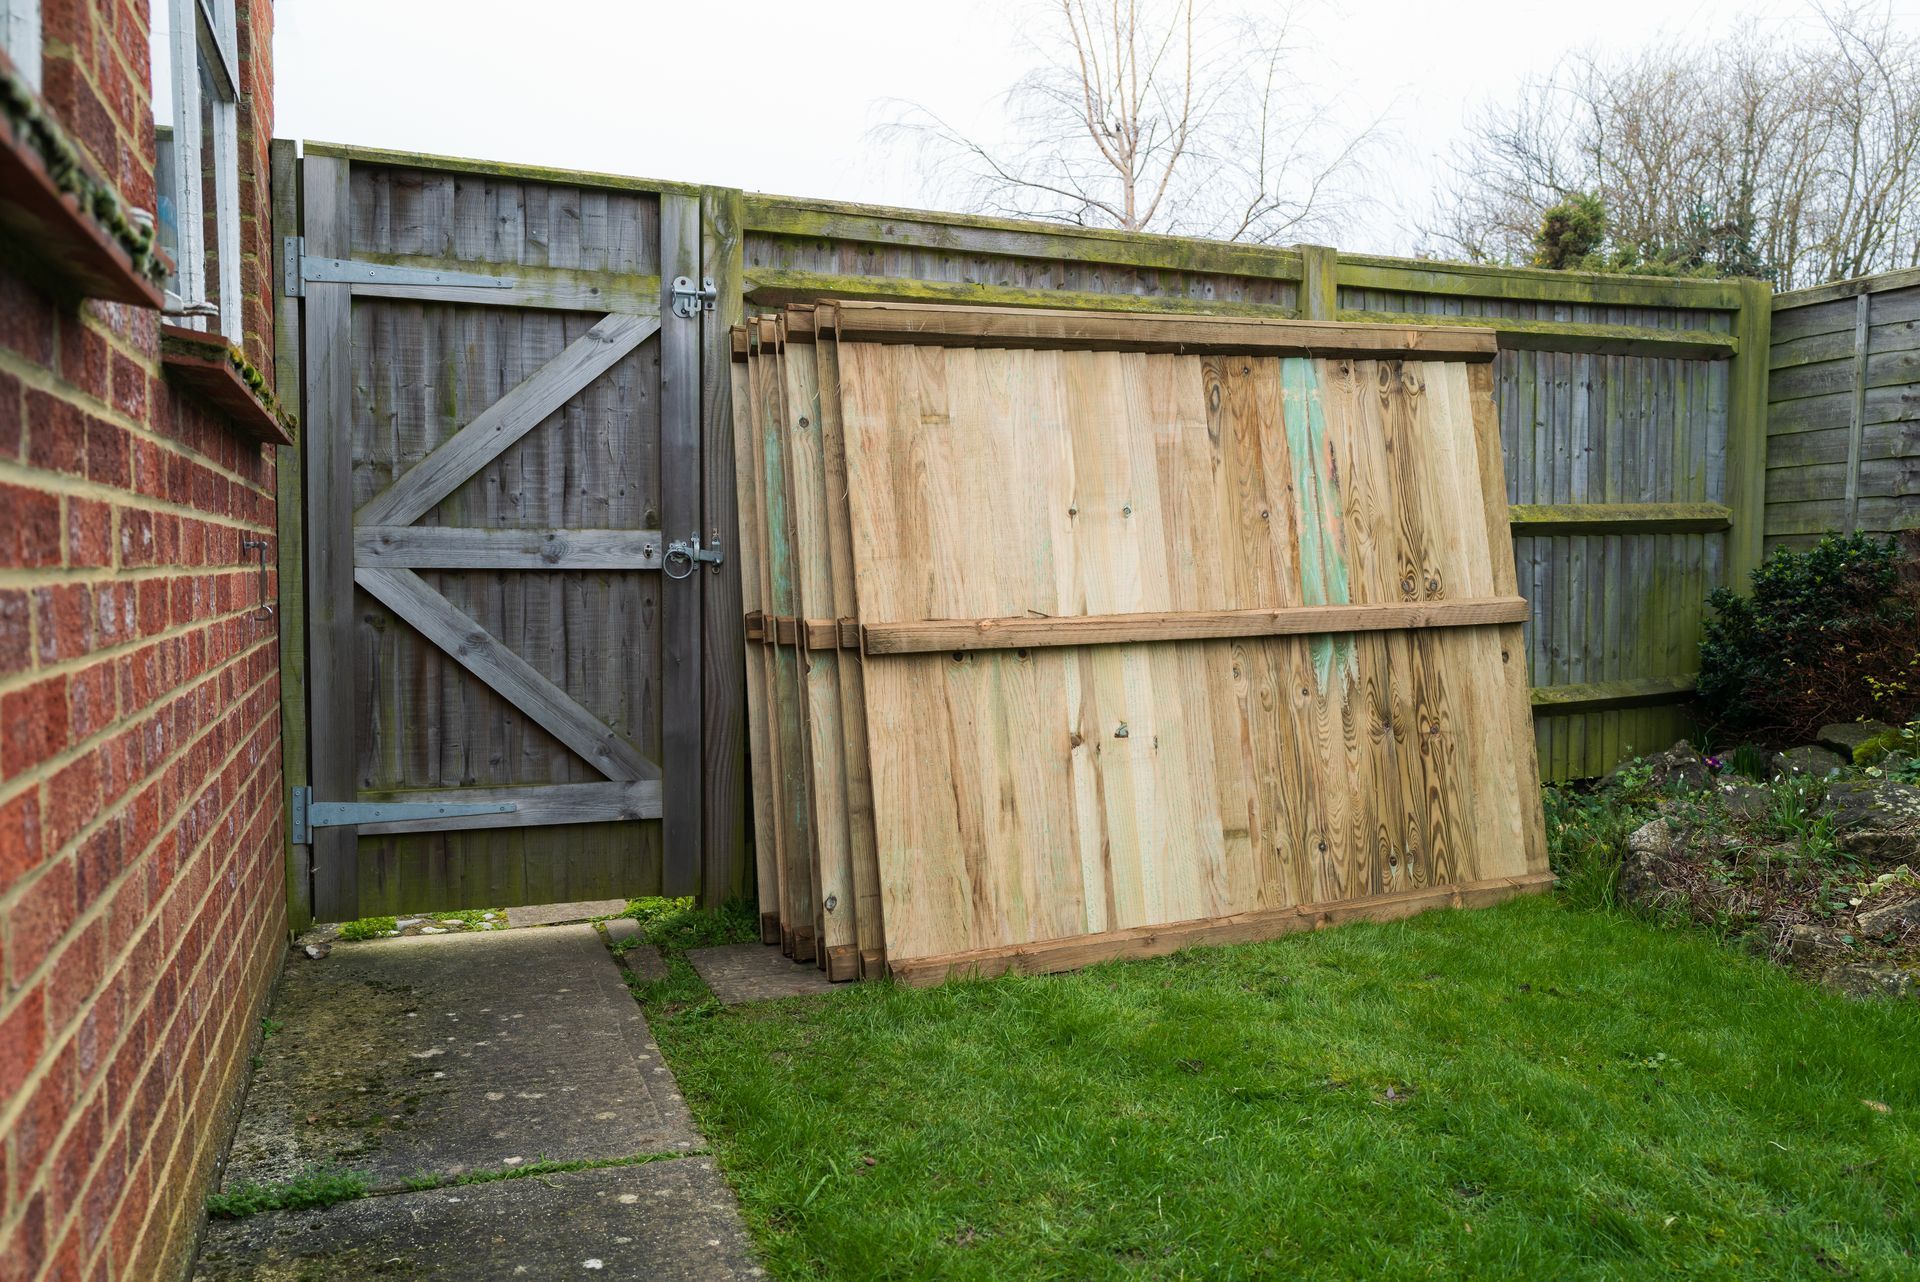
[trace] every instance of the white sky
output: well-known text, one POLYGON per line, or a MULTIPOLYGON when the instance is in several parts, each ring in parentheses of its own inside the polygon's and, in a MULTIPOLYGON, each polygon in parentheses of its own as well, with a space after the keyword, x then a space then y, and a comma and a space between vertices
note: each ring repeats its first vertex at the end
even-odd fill
MULTIPOLYGON (((277 135, 738 186, 767 192, 906 205, 929 204, 913 166, 878 151, 868 132, 890 99, 912 99, 977 133, 991 133, 1000 119, 999 96, 1032 62, 1013 28, 1013 13, 1040 0, 970 4, 960 0, 295 0, 277 0, 277 135)), ((1547 71, 1568 51, 1666 41, 1705 48, 1739 27, 1786 39, 1819 21, 1806 0, 1614 0, 1580 4, 1477 0, 1376 0, 1342 5, 1312 0, 1297 20, 1311 44, 1337 66, 1345 90, 1336 109, 1359 122, 1385 111, 1401 157, 1383 170, 1382 211, 1332 240, 1347 251, 1404 253, 1413 247, 1408 217, 1428 210, 1443 172, 1436 167, 1478 101, 1508 98, 1524 76, 1547 71)), ((1890 0, 1901 24, 1920 30, 1920 0, 1890 0)))

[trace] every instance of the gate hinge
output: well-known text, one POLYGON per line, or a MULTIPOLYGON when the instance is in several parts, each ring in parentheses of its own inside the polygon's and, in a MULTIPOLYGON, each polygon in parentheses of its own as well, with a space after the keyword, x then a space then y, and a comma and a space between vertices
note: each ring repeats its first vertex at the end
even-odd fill
POLYGON ((679 276, 672 281, 671 310, 675 316, 685 319, 692 319, 701 311, 712 312, 716 307, 719 292, 712 276, 704 277, 697 290, 691 277, 679 276))
POLYGON ((689 578, 702 563, 712 565, 717 572, 719 566, 724 563, 724 554, 717 534, 710 547, 703 547, 696 533, 687 540, 674 540, 668 543, 662 562, 662 570, 668 577, 677 581, 689 578))
POLYGON ((311 844, 313 829, 320 827, 351 826, 384 822, 509 813, 519 809, 515 803, 477 803, 467 804, 408 802, 317 802, 312 799, 310 786, 293 786, 290 798, 292 844, 311 844))
POLYGON ((283 240, 284 292, 289 297, 304 297, 306 282, 404 286, 427 286, 490 289, 512 288, 516 278, 459 271, 311 256, 304 254, 304 237, 290 236, 283 240))

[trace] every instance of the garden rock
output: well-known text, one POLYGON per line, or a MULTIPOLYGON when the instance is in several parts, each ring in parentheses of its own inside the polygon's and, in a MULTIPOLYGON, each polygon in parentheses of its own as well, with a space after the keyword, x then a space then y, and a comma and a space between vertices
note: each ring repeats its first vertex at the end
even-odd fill
POLYGON ((1772 807, 1772 795, 1768 790, 1750 781, 1742 779, 1722 779, 1715 784, 1713 790, 1722 807, 1731 818, 1746 823, 1756 823, 1766 818, 1772 807))
POLYGON ((1837 845, 1857 857, 1878 863, 1920 862, 1920 788, 1884 778, 1838 781, 1830 788, 1819 812, 1831 820, 1837 845))
POLYGON ((1665 874, 1676 854, 1673 830, 1664 818, 1655 818, 1629 834, 1619 885, 1619 894, 1628 902, 1653 903, 1664 895, 1665 874))
POLYGON ((1775 754, 1770 762, 1775 776, 1793 776, 1823 778, 1831 771, 1846 764, 1837 753, 1816 745, 1806 745, 1775 754))
POLYGON ((1667 750, 1645 758, 1643 764, 1650 768, 1649 784, 1653 789, 1697 792, 1706 789, 1711 775, 1711 770, 1704 757, 1686 740, 1681 740, 1667 750))
POLYGON ((1850 944, 1844 932, 1802 923, 1790 927, 1783 942, 1785 952, 1790 961, 1804 967, 1812 967, 1824 959, 1850 950, 1850 944))
POLYGON ((1847 996, 1860 999, 1883 998, 1906 998, 1920 995, 1920 980, 1913 971, 1894 966, 1862 965, 1840 966, 1826 973, 1822 980, 1826 986, 1847 996))
POLYGON ((1816 737, 1820 744, 1840 754, 1851 763, 1854 751, 1860 744, 1871 738, 1892 732, 1893 728, 1884 722, 1875 720, 1829 724, 1821 726, 1816 737))
POLYGON ((1897 934, 1911 928, 1920 927, 1920 893, 1896 901, 1858 909, 1856 919, 1860 932, 1865 935, 1879 937, 1897 934))

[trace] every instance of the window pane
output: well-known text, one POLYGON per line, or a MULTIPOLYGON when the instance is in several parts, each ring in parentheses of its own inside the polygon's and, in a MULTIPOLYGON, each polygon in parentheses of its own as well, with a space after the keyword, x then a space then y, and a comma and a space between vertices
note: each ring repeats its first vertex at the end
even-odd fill
POLYGON ((152 94, 151 103, 156 123, 163 126, 172 126, 174 113, 171 34, 173 17, 171 0, 152 0, 150 11, 152 27, 149 48, 152 79, 152 94))

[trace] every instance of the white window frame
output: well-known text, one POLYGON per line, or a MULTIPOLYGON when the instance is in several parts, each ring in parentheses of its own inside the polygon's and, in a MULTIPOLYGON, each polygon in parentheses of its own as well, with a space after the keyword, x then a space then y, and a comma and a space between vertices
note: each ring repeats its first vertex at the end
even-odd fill
POLYGON ((200 156, 209 143, 202 132, 202 67, 213 85, 212 140, 219 332, 235 345, 244 338, 238 180, 238 70, 235 0, 154 0, 168 5, 170 17, 172 100, 173 191, 178 257, 167 291, 167 311, 191 327, 203 329, 215 310, 209 298, 206 266, 205 197, 200 156))
POLYGON ((42 31, 41 0, 0 0, 0 44, 18 72, 36 93, 40 91, 42 76, 42 31))

